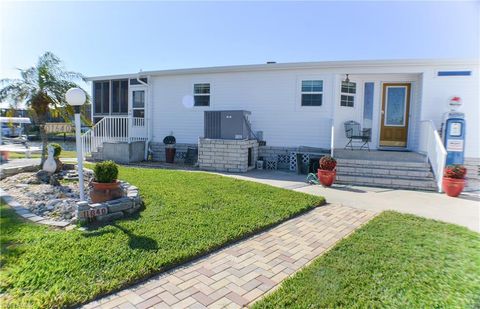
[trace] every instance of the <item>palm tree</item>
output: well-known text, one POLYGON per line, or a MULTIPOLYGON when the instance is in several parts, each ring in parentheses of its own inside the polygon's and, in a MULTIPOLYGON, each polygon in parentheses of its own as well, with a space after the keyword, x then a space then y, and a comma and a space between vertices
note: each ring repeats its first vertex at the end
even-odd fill
MULTIPOLYGON (((60 59, 51 52, 47 52, 38 59, 37 65, 24 70, 19 68, 21 79, 2 79, 0 82, 3 87, 0 91, 0 101, 10 99, 14 102, 24 102, 31 111, 35 121, 39 126, 43 148, 41 160, 42 165, 46 158, 46 154, 48 139, 45 126, 49 113, 60 114, 67 122, 71 122, 71 115, 73 115, 73 108, 65 103, 65 94, 67 90, 73 87, 77 87, 82 88, 74 81, 85 80, 83 76, 79 73, 66 71, 60 59)), ((85 115, 86 103, 82 109, 82 114, 85 115)), ((89 122, 85 117, 82 117, 84 121, 89 122)), ((90 100, 87 95, 87 104, 90 100)))

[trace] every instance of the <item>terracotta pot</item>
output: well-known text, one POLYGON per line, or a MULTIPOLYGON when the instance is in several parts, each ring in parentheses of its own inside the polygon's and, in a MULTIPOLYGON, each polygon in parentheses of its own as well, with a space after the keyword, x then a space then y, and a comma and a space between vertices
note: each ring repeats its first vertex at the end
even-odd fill
POLYGON ((317 172, 319 182, 324 186, 329 187, 332 185, 336 177, 336 170, 330 171, 332 170, 324 170, 318 169, 317 172))
POLYGON ((465 186, 465 179, 459 179, 443 177, 443 190, 448 196, 453 197, 457 197, 463 190, 465 186))
POLYGON ((99 203, 119 198, 123 196, 123 192, 120 186, 120 183, 116 180, 111 183, 100 183, 92 181, 90 191, 90 196, 92 203, 99 203))
POLYGON ((1 159, 7 161, 9 160, 9 151, 1 151, 0 154, 3 158, 1 159))
POLYGON ((176 149, 174 148, 167 148, 165 149, 166 157, 166 162, 169 163, 174 163, 175 153, 176 155, 176 149))

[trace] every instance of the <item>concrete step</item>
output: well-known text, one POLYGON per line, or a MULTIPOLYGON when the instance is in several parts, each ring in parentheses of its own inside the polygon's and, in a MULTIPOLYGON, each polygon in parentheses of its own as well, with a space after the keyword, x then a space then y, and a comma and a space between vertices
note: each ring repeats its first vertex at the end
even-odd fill
POLYGON ((436 191, 437 189, 434 179, 408 179, 396 177, 388 176, 377 177, 365 175, 366 176, 352 175, 341 175, 337 174, 336 183, 341 184, 352 184, 364 186, 369 186, 391 188, 397 189, 420 190, 436 191))
POLYGON ((102 161, 103 159, 103 153, 101 152, 93 152, 92 151, 91 156, 94 162, 95 161, 102 161))
POLYGON ((419 161, 375 160, 337 159, 337 183, 344 184, 352 184, 366 186, 372 186, 398 189, 421 190, 429 190, 436 191, 436 183, 432 172, 429 163, 419 161))
POLYGON ((382 166, 372 166, 368 167, 357 165, 338 165, 337 168, 337 174, 345 175, 372 176, 376 176, 380 177, 385 176, 389 176, 407 179, 412 179, 425 178, 432 179, 434 178, 433 174, 429 168, 393 168, 382 166))
POLYGON ((415 169, 413 170, 422 169, 426 169, 430 170, 430 166, 428 162, 414 162, 392 161, 368 160, 341 159, 337 159, 337 165, 339 166, 366 167, 372 167, 394 169, 415 169))

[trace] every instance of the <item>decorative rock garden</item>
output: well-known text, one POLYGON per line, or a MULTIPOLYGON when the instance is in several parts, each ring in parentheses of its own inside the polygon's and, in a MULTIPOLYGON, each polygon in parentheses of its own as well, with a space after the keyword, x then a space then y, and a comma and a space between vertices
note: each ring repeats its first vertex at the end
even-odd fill
POLYGON ((127 183, 116 179, 118 172, 117 166, 112 161, 98 163, 94 172, 84 168, 84 185, 87 201, 80 201, 78 175, 72 164, 62 164, 63 169, 54 173, 43 170, 36 172, 24 172, 6 178, 0 181, 0 190, 1 196, 20 216, 35 222, 60 227, 65 227, 78 223, 83 224, 94 221, 104 222, 120 218, 138 211, 142 205, 142 201, 139 195, 138 188, 127 183), (99 184, 106 185, 107 189, 97 188, 99 184), (107 188, 111 185, 116 187, 115 191, 107 188))

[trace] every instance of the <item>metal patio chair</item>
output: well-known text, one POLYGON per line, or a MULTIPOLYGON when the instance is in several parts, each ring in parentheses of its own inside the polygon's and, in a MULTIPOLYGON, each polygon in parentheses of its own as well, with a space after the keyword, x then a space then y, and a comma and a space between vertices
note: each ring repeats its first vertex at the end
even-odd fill
POLYGON ((370 128, 362 130, 359 123, 354 121, 348 121, 344 123, 345 131, 346 136, 348 140, 348 142, 345 147, 345 149, 349 149, 354 150, 354 142, 362 144, 356 147, 361 150, 366 149, 370 152, 369 143, 371 140, 371 130, 370 128))

